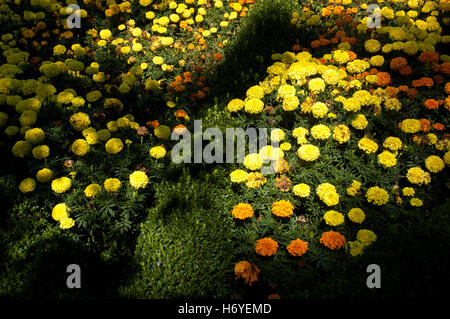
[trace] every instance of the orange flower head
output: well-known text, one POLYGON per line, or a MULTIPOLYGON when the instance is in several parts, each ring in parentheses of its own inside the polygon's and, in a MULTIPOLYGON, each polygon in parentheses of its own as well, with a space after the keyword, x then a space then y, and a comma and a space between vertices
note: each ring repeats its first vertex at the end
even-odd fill
POLYGON ((275 255, 276 252, 278 247, 278 243, 271 238, 270 237, 266 237, 259 240, 255 243, 255 252, 260 255, 263 256, 271 256, 275 255))
POLYGON ((346 240, 344 236, 338 232, 333 231, 329 231, 323 233, 320 239, 320 243, 321 243, 331 250, 335 250, 340 249, 344 247, 346 243, 346 240))
POLYGON ((287 249, 290 255, 295 256, 301 256, 306 253, 306 252, 308 249, 308 242, 302 240, 298 238, 298 239, 291 241, 291 242, 287 247, 287 249))
POLYGON ((277 216, 280 217, 289 217, 293 214, 294 206, 291 202, 284 200, 280 200, 278 201, 273 203, 272 208, 272 213, 277 216))
POLYGON ((235 205, 232 212, 233 217, 237 219, 243 220, 254 216, 254 212, 252 207, 250 204, 244 203, 240 203, 236 205, 235 205))

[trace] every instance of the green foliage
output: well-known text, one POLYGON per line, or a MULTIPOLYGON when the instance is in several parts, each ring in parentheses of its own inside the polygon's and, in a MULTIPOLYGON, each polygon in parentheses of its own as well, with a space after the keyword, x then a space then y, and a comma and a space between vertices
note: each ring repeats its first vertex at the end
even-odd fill
POLYGON ((162 183, 155 187, 156 206, 148 210, 148 216, 146 220, 141 226, 141 234, 138 240, 135 253, 136 263, 140 266, 140 270, 132 282, 121 289, 122 296, 137 298, 225 298, 229 296, 233 278, 232 274, 235 243, 232 239, 233 223, 230 212, 231 204, 230 198, 231 192, 223 169, 217 168, 211 173, 202 174, 196 180, 186 173, 182 176, 177 184, 162 183))

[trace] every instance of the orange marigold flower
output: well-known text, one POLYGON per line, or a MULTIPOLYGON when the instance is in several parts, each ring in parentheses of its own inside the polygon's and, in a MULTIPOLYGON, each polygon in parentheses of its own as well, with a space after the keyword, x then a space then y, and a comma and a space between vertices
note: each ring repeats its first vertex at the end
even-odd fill
POLYGON ((255 243, 255 252, 260 255, 263 256, 271 256, 275 255, 276 252, 278 247, 278 243, 271 238, 270 237, 266 237, 259 240, 255 243))
POLYGON ((177 134, 178 135, 182 135, 187 131, 187 127, 181 124, 178 125, 173 128, 173 133, 177 134))
POLYGON ((320 239, 320 243, 321 243, 330 249, 334 250, 343 248, 346 244, 346 240, 344 236, 338 232, 333 231, 329 231, 323 233, 320 239))
POLYGON ((215 61, 219 61, 222 60, 223 57, 222 54, 219 53, 215 53, 214 56, 213 55, 215 61))
POLYGON ((439 61, 439 54, 438 52, 434 52, 428 51, 426 52, 422 52, 418 59, 420 62, 429 63, 433 62, 438 63, 439 61))
POLYGON ((444 107, 448 110, 450 111, 450 95, 445 99, 444 103, 444 107))
POLYGON ((152 120, 154 121, 150 121, 146 123, 147 125, 153 127, 151 128, 155 128, 159 126, 159 121, 157 120, 152 120))
POLYGON ((396 98, 398 93, 399 93, 399 89, 395 87, 389 86, 386 89, 386 91, 390 97, 395 98, 396 98))
POLYGON ((185 118, 187 116, 187 112, 184 110, 180 109, 178 110, 174 113, 175 117, 180 118, 185 118))
POLYGON ((260 269, 255 265, 247 261, 241 261, 237 263, 236 262, 234 269, 236 277, 236 279, 243 278, 246 284, 247 284, 251 287, 254 282, 258 281, 258 274, 260 273, 260 269))
POLYGON ((428 109, 437 109, 439 106, 438 101, 433 99, 427 99, 424 103, 425 107, 428 109))
POLYGON ((445 129, 445 126, 441 123, 436 123, 431 126, 436 130, 441 131, 445 129))
POLYGON ((431 126, 430 121, 427 119, 423 118, 419 120, 419 121, 421 125, 421 131, 424 132, 428 132, 430 130, 431 126))
POLYGON ((287 247, 287 249, 290 255, 295 256, 301 256, 306 253, 306 252, 308 249, 308 242, 302 240, 298 238, 296 240, 292 240, 290 244, 287 247))
POLYGON ((407 95, 409 99, 414 99, 416 98, 418 94, 418 90, 414 88, 411 88, 407 90, 407 95))
POLYGON ((447 82, 445 86, 445 92, 448 94, 450 94, 450 82, 447 82))
POLYGON ((386 86, 389 84, 390 84, 391 80, 389 73, 385 72, 379 72, 378 75, 378 80, 376 84, 379 86, 385 87, 386 86))
POLYGON ((393 58, 390 63, 390 68, 393 70, 397 70, 397 71, 406 66, 407 66, 408 63, 406 59, 402 57, 395 57, 397 58, 393 58))
POLYGON ((399 70, 399 73, 404 76, 408 76, 412 74, 413 70, 410 66, 405 66, 403 67, 399 70))
POLYGON ((240 203, 236 205, 235 205, 232 211, 232 214, 234 218, 242 220, 252 217, 253 217, 254 213, 253 209, 251 205, 246 203, 240 203))
POLYGON ((289 217, 293 214, 294 206, 292 203, 286 200, 279 200, 281 201, 274 202, 272 206, 272 213, 277 216, 280 217, 289 217))

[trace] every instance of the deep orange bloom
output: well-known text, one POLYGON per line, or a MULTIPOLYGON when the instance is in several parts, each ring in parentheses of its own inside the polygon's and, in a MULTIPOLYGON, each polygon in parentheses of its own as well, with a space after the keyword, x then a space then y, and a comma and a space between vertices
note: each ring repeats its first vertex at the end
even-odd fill
POLYGON ((431 128, 430 121, 424 118, 420 119, 419 121, 421 125, 421 131, 424 132, 428 132, 430 129, 431 128))
POLYGON ((406 59, 402 57, 395 57, 397 58, 393 58, 390 63, 390 68, 393 70, 399 70, 403 67, 407 65, 408 63, 406 59))
POLYGON ((433 129, 440 131, 444 130, 445 128, 445 126, 441 123, 436 123, 432 125, 433 129))
POLYGON ((378 74, 378 78, 377 85, 383 87, 388 85, 389 83, 390 85, 391 79, 389 73, 385 72, 379 72, 378 74))
POLYGON ((424 103, 425 107, 428 109, 437 109, 439 106, 438 101, 433 99, 427 99, 424 103))
POLYGON ((338 232, 333 231, 329 231, 323 233, 320 239, 320 243, 321 243, 330 249, 334 250, 343 248, 345 246, 346 240, 344 236, 338 232))
POLYGON ((275 255, 276 252, 278 247, 278 243, 271 238, 270 237, 266 237, 259 240, 255 243, 255 252, 260 255, 263 256, 271 256, 275 255))
POLYGON ((287 247, 287 249, 290 255, 295 256, 301 256, 306 253, 306 252, 308 249, 308 242, 302 240, 298 238, 296 240, 292 240, 290 244, 287 247))
POLYGON ((438 52, 434 52, 428 51, 426 52, 422 52, 418 59, 420 62, 429 63, 433 62, 438 63, 439 61, 439 54, 438 52))

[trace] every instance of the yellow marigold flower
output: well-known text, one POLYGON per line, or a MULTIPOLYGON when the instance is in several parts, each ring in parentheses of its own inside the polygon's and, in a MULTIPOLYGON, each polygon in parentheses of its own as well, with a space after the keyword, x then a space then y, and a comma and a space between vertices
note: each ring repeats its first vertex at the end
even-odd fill
POLYGON ((364 137, 358 142, 358 147, 362 150, 363 150, 368 154, 370 154, 375 153, 378 149, 378 144, 370 138, 364 137))
POLYGON ((19 190, 23 193, 27 193, 32 192, 35 190, 36 186, 36 181, 32 178, 27 178, 23 180, 22 180, 20 184, 19 185, 19 190))
POLYGON ((159 56, 155 56, 154 58, 153 56, 152 62, 156 65, 162 65, 164 62, 164 58, 159 56))
POLYGON ((401 130, 406 133, 410 133, 411 134, 416 133, 420 131, 421 127, 420 121, 416 119, 406 119, 402 121, 401 126, 401 130))
POLYGON ((130 184, 133 188, 138 189, 145 188, 147 185, 149 181, 149 179, 145 172, 139 171, 135 171, 129 176, 130 184))
POLYGON ((345 247, 346 247, 346 251, 353 257, 360 255, 363 253, 364 245, 359 241, 350 241, 352 242, 348 242, 345 247))
POLYGON ((110 154, 116 154, 120 152, 123 148, 123 142, 118 138, 111 138, 106 142, 105 147, 106 151, 110 154))
POLYGON ((262 100, 255 98, 251 98, 246 101, 244 105, 244 110, 248 113, 253 114, 257 114, 263 111, 264 107, 264 103, 262 100))
POLYGON ((102 187, 98 184, 90 184, 85 188, 84 193, 86 197, 91 198, 95 197, 102 189, 102 187))
POLYGON ((362 243, 364 247, 368 246, 375 241, 376 241, 377 237, 375 233, 373 231, 365 229, 362 229, 358 231, 356 237, 358 241, 362 243))
POLYGON ((297 154, 302 160, 307 161, 313 161, 320 157, 320 152, 319 148, 313 145, 309 144, 304 144, 306 145, 303 145, 298 149, 297 154))
POLYGON ((333 58, 337 63, 342 64, 346 63, 350 60, 350 56, 349 55, 346 51, 342 50, 335 50, 333 53, 333 58))
POLYGON ((321 102, 317 102, 312 105, 311 110, 312 113, 315 118, 323 118, 327 113, 328 112, 328 108, 326 104, 321 102))
POLYGON ((340 197, 336 190, 335 186, 329 183, 323 183, 317 186, 316 193, 319 197, 321 201, 322 201, 328 206, 333 206, 338 204, 339 203, 339 199, 340 197))
POLYGON ((288 111, 293 111, 297 109, 300 103, 300 102, 297 96, 293 95, 295 96, 288 96, 283 99, 283 100, 282 106, 283 110, 290 112, 288 111))
POLYGON ((361 184, 359 181, 355 180, 353 180, 351 185, 348 189, 347 187, 347 194, 350 196, 354 196, 359 192, 361 184))
POLYGON ((255 244, 255 252, 258 254, 262 256, 271 256, 275 255, 276 252, 278 247, 278 243, 271 238, 270 237, 266 237, 257 241, 255 244))
POLYGON ((33 144, 37 144, 42 142, 45 138, 45 133, 42 129, 38 128, 32 128, 34 129, 30 129, 25 132, 25 140, 33 144))
POLYGON ((264 90, 258 85, 256 85, 249 88, 246 93, 247 98, 250 99, 254 98, 258 99, 262 99, 264 96, 264 90))
POLYGON ((60 203, 56 205, 55 205, 53 209, 52 210, 52 218, 56 221, 60 221, 66 218, 68 218, 69 214, 68 216, 69 209, 65 203, 60 203))
POLYGON ((365 219, 365 215, 364 211, 360 208, 351 208, 347 215, 350 220, 351 221, 355 223, 361 224, 365 219))
POLYGON ((279 142, 285 138, 285 134, 281 129, 277 128, 271 130, 270 139, 273 142, 279 142))
POLYGON ((417 198, 411 198, 410 203, 412 206, 417 207, 421 207, 423 204, 422 200, 421 200, 417 198))
POLYGON ((400 150, 402 146, 402 142, 399 138, 390 136, 391 137, 386 138, 382 146, 392 151, 396 151, 400 150))
POLYGON ((88 92, 86 96, 86 100, 91 103, 92 103, 98 100, 102 97, 102 95, 101 91, 97 90, 93 90, 95 91, 88 92))
POLYGON ((402 194, 405 196, 413 196, 415 195, 415 191, 414 188, 410 187, 404 187, 402 190, 402 194))
POLYGON ((115 178, 109 178, 104 181, 104 187, 107 192, 116 192, 120 189, 121 185, 121 181, 119 179, 115 178))
POLYGON ((169 127, 164 125, 160 125, 154 129, 154 135, 161 139, 166 139, 170 137, 171 133, 171 131, 169 127))
POLYGON ((110 140, 111 135, 110 131, 107 129, 103 129, 98 131, 96 131, 98 140, 103 142, 108 140, 109 138, 110 140))
POLYGON ((311 136, 315 139, 323 140, 328 139, 331 134, 331 131, 328 126, 322 124, 318 124, 318 125, 313 126, 310 131, 311 132, 311 136))
POLYGON ((371 187, 367 190, 366 197, 368 202, 378 206, 381 206, 387 203, 389 199, 389 195, 387 191, 382 188, 375 186, 376 187, 371 187))
POLYGON ((254 216, 254 212, 252 207, 250 204, 244 203, 239 203, 233 207, 232 214, 234 218, 242 220, 249 218, 254 216))
POLYGON ((78 139, 74 141, 72 145, 72 151, 75 155, 79 156, 83 156, 86 155, 89 151, 90 147, 87 141, 83 139, 78 139))
POLYGON ((397 159, 394 154, 388 151, 383 151, 382 153, 378 154, 378 162, 386 168, 395 166, 397 162, 397 159))
POLYGON ((248 174, 248 178, 246 182, 246 186, 250 188, 257 188, 266 183, 266 179, 263 174, 262 174, 258 172, 250 172, 252 173, 248 174))
POLYGON ((50 154, 50 150, 48 146, 46 145, 41 145, 34 147, 32 150, 32 154, 34 158, 38 159, 38 160, 47 158, 50 154))
POLYGON ((166 151, 164 147, 160 146, 155 146, 157 147, 152 147, 149 152, 151 157, 158 159, 162 158, 166 155, 166 151))
POLYGON ((418 185, 427 184, 431 181, 430 173, 426 172, 419 167, 413 167, 408 170, 407 174, 407 178, 410 183, 418 185))
POLYGON ((363 114, 357 114, 355 118, 351 123, 351 124, 355 129, 362 130, 366 128, 368 124, 368 122, 366 118, 363 114))
POLYGON ((230 176, 231 182, 236 183, 242 183, 247 181, 249 174, 243 170, 234 170, 234 171, 230 173, 230 176))
POLYGON ((240 99, 233 99, 228 103, 227 108, 229 112, 237 112, 242 109, 244 108, 244 101, 243 101, 240 99))
POLYGON ((298 238, 296 239, 291 241, 287 248, 288 251, 291 256, 301 256, 305 254, 307 252, 308 248, 308 242, 302 240, 298 238))
POLYGON ((254 171, 258 170, 262 167, 263 163, 258 153, 254 153, 252 154, 248 154, 244 159, 244 166, 248 169, 254 171))
POLYGON ((429 171, 433 173, 437 173, 441 171, 445 168, 445 164, 443 160, 438 156, 434 155, 430 156, 425 160, 425 165, 428 170, 429 171))
POLYGON ((333 231, 329 231, 323 233, 320 239, 320 243, 321 243, 328 248, 332 250, 335 250, 340 249, 344 247, 346 243, 346 240, 344 236, 338 232, 333 231))
POLYGON ((343 102, 343 108, 347 111, 352 112, 356 112, 360 110, 361 108, 361 104, 359 100, 357 98, 351 97, 352 98, 345 99, 343 102))
POLYGON ((260 160, 262 161, 266 161, 270 160, 275 161, 282 159, 284 157, 284 153, 280 148, 272 147, 271 145, 267 145, 267 146, 262 147, 259 152, 260 160))
POLYGON ((293 192, 296 196, 304 198, 308 197, 310 194, 310 188, 307 184, 303 183, 302 183, 295 185, 293 188, 293 192))
POLYGON ((292 147, 290 143, 289 142, 285 142, 280 145, 280 149, 283 151, 289 151, 291 148, 292 147))
POLYGON ((258 281, 258 274, 260 273, 260 269, 255 265, 250 263, 247 261, 241 261, 235 264, 234 271, 237 279, 241 279, 240 278, 244 279, 245 283, 251 286, 254 282, 258 281))
POLYGON ((54 179, 51 184, 51 187, 54 192, 58 193, 62 193, 70 189, 72 182, 70 178, 66 177, 59 177, 61 178, 54 179))
POLYGON ((36 178, 39 182, 44 183, 48 182, 53 176, 53 174, 51 170, 47 168, 42 168, 44 169, 39 170, 36 175, 36 178))
POLYGON ((99 34, 101 39, 106 40, 110 40, 112 38, 112 34, 110 30, 106 29, 104 29, 99 32, 99 34))
POLYGON ((444 156, 444 161, 446 165, 450 165, 450 151, 449 151, 445 153, 444 156))
POLYGON ((333 139, 334 139, 340 144, 348 142, 350 138, 350 129, 345 125, 341 124, 336 126, 333 131, 333 139))
POLYGON ((75 222, 72 218, 68 217, 69 218, 65 218, 60 221, 60 228, 63 229, 68 229, 72 228, 75 224, 75 222))
POLYGON ((12 149, 12 153, 13 153, 15 157, 23 158, 30 153, 32 149, 32 145, 28 142, 21 140, 22 141, 17 141, 14 145, 12 149))
POLYGON ((294 205, 290 202, 286 200, 280 200, 278 201, 273 203, 272 206, 272 213, 277 216, 280 217, 290 217, 293 213, 294 209, 294 205))
POLYGON ((79 112, 74 114, 70 117, 69 122, 73 128, 77 131, 81 131, 89 127, 91 123, 90 120, 89 115, 85 113, 81 112, 79 112))
POLYGON ((317 94, 324 91, 326 87, 325 81, 320 78, 313 78, 315 79, 311 79, 308 83, 308 87, 311 92, 315 94, 317 94))
POLYGON ((337 226, 343 224, 344 222, 344 215, 334 210, 328 210, 324 215, 324 219, 327 225, 333 226, 337 226))
POLYGON ((380 42, 374 39, 370 39, 365 42, 364 46, 367 52, 372 53, 374 53, 380 50, 381 49, 381 45, 380 42))

